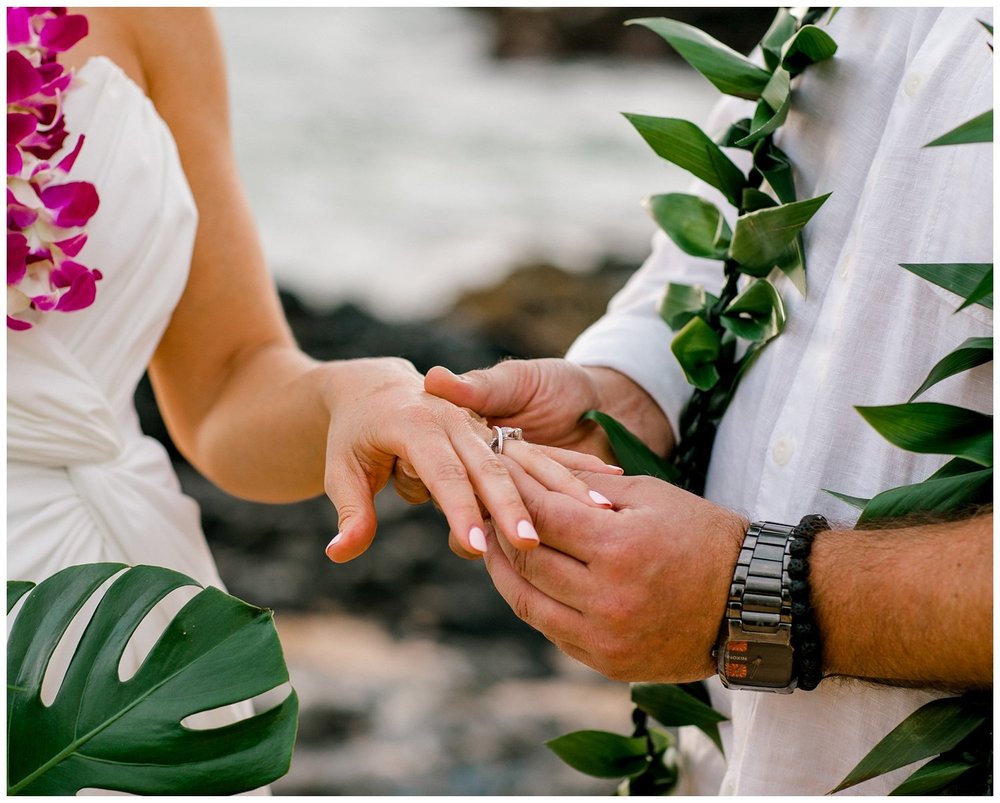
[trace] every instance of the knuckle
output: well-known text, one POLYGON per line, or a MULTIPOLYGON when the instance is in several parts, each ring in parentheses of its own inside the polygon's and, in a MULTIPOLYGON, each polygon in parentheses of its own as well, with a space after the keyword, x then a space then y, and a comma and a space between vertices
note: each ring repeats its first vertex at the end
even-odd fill
POLYGON ((501 461, 494 456, 490 456, 482 460, 478 466, 478 473, 482 476, 491 478, 508 477, 508 471, 501 461))
POLYGON ((524 621, 530 623, 532 614, 532 608, 529 595, 524 591, 517 591, 512 594, 511 608, 518 617, 524 621))
POLYGON ((457 462, 449 461, 440 463, 435 469, 435 476, 438 481, 444 483, 468 483, 468 472, 462 464, 457 462))
POLYGON ((341 503, 337 508, 338 520, 341 524, 346 521, 361 516, 363 512, 361 506, 350 503, 341 503))

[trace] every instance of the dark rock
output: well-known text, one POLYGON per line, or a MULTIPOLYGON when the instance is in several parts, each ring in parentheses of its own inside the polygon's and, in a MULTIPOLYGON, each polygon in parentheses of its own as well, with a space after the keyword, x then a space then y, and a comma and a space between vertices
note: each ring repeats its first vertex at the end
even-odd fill
POLYGON ((562 8, 490 7, 474 10, 489 17, 494 25, 493 55, 498 58, 560 58, 609 55, 630 58, 679 58, 663 39, 643 27, 624 25, 627 20, 662 16, 692 24, 744 54, 755 46, 767 29, 775 13, 775 8, 643 7, 626 8, 568 7, 562 8))

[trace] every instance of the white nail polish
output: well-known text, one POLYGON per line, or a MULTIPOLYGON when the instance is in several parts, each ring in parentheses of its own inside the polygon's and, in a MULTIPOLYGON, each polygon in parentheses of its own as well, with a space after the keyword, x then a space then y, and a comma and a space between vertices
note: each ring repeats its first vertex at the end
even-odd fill
POLYGON ((478 527, 472 527, 469 532, 469 542, 473 549, 477 550, 478 552, 485 553, 487 550, 487 544, 484 532, 478 527))
POLYGON ((612 502, 595 490, 589 490, 588 493, 591 499, 598 505, 606 507, 613 507, 612 502))
POLYGON ((526 520, 523 520, 518 523, 516 530, 518 537, 524 540, 539 541, 539 536, 530 521, 526 520))
POLYGON ((328 552, 334 546, 342 540, 343 534, 339 532, 329 543, 325 550, 328 552))

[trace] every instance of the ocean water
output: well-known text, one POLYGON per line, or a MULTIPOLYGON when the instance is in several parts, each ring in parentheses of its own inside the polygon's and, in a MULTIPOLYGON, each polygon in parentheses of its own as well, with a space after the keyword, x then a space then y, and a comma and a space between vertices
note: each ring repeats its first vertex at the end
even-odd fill
POLYGON ((607 255, 639 260, 647 253, 654 225, 639 204, 646 195, 684 188, 686 174, 656 157, 619 112, 685 117, 702 124, 716 96, 714 89, 683 63, 596 59, 565 62, 497 61, 490 57, 490 23, 484 16, 458 8, 227 9, 217 12, 227 54, 236 152, 271 269, 277 280, 317 306, 352 300, 389 319, 415 319, 442 312, 464 289, 489 285, 519 265, 545 260, 570 270, 589 270, 607 255))

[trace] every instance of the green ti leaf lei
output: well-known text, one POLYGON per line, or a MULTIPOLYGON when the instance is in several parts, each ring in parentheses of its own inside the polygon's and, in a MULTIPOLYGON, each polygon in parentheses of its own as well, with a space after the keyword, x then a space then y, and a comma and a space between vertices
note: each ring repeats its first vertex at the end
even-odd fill
MULTIPOLYGON (((717 206, 694 195, 675 193, 653 196, 645 202, 650 214, 675 244, 688 255, 720 261, 725 282, 718 297, 699 286, 667 285, 658 312, 674 333, 671 348, 694 392, 680 419, 680 437, 671 462, 654 454, 623 426, 598 410, 587 414, 603 427, 626 473, 651 475, 702 494, 717 427, 741 379, 765 345, 783 330, 787 314, 774 280, 784 274, 804 296, 806 267, 801 231, 829 197, 797 198, 790 160, 772 138, 789 115, 793 79, 812 64, 832 57, 838 46, 816 23, 825 10, 809 10, 801 18, 782 8, 762 40, 763 67, 689 25, 668 19, 633 20, 660 35, 691 65, 723 93, 757 101, 754 116, 736 121, 716 143, 693 123, 679 119, 627 114, 627 118, 658 155, 717 189, 738 212, 732 228, 717 206), (745 175, 722 149, 739 148, 752 154, 752 167, 745 175), (741 287, 743 275, 751 280, 741 287)), ((672 765, 673 735, 649 724, 650 716, 669 728, 694 724, 722 748, 717 724, 725 718, 712 708, 704 684, 633 684, 632 689, 634 730, 630 738, 592 730, 565 735, 548 744, 570 766, 599 777, 623 777, 620 794, 669 794, 677 784, 677 769, 672 765)))
MULTIPOLYGON (((753 117, 735 122, 716 144, 691 123, 682 120, 626 115, 656 153, 718 189, 739 212, 733 229, 714 205, 692 195, 656 195, 646 202, 651 216, 684 253, 722 261, 726 283, 718 298, 697 286, 669 284, 658 310, 675 335, 671 347, 695 391, 680 420, 680 442, 671 462, 654 454, 618 422, 594 410, 586 416, 603 426, 620 462, 628 473, 652 475, 701 494, 716 430, 741 378, 763 347, 781 331, 785 322, 784 306, 771 278, 783 272, 804 296, 806 270, 800 231, 829 196, 798 201, 788 157, 773 144, 772 135, 788 116, 792 79, 811 64, 834 56, 837 46, 816 24, 824 11, 811 9, 800 19, 781 9, 760 44, 766 70, 688 25, 665 19, 635 21, 662 35, 686 60, 724 93, 759 101, 753 117), (744 148, 753 154, 753 168, 745 177, 721 149, 727 147, 744 148), (751 276, 753 281, 738 293, 739 275, 751 276), (742 357, 736 358, 737 341, 750 342, 742 357)), ((922 483, 889 489, 869 500, 831 491, 834 496, 861 509, 860 528, 915 514, 957 516, 992 503, 992 416, 947 405, 914 401, 936 383, 992 360, 992 337, 969 338, 939 361, 905 404, 856 408, 877 431, 897 446, 911 451, 951 455, 953 459, 922 483)), ((932 759, 904 781, 892 794, 992 794, 992 700, 989 693, 971 693, 930 702, 899 723, 833 791, 839 791, 924 758, 932 759)), ((672 759, 673 736, 649 724, 650 717, 667 726, 696 725, 722 750, 717 724, 725 718, 712 708, 704 684, 647 684, 632 685, 634 732, 630 738, 590 730, 554 739, 549 745, 568 764, 597 777, 623 777, 618 794, 668 794, 676 787, 678 771, 672 759), (611 742, 615 749, 597 756, 611 742)), ((962 297, 957 312, 974 303, 992 309, 992 263, 904 264, 903 268, 962 297)), ((927 147, 993 141, 991 109, 930 142, 927 147)))

